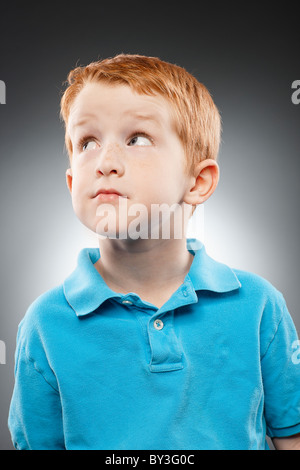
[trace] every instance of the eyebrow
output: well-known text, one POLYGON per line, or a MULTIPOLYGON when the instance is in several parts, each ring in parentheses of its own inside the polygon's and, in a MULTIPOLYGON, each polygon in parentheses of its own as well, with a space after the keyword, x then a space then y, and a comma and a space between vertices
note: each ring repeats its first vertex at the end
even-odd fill
POLYGON ((85 115, 82 118, 74 122, 72 125, 73 128, 79 127, 87 123, 88 122, 90 122, 90 119, 97 119, 97 116, 91 113, 85 115))
POLYGON ((128 111, 129 112, 125 112, 124 115, 127 116, 135 118, 139 120, 150 121, 152 121, 159 124, 160 121, 159 120, 157 117, 157 115, 144 113, 140 112, 128 111))
MULTIPOLYGON (((131 117, 141 121, 151 121, 158 125, 160 124, 160 122, 156 115, 139 112, 132 111, 128 111, 122 114, 126 117, 131 117)), ((96 120, 97 118, 98 117, 94 114, 90 113, 83 115, 85 116, 76 121, 75 122, 72 126, 73 129, 77 127, 79 127, 86 124, 87 123, 92 119, 96 120)))

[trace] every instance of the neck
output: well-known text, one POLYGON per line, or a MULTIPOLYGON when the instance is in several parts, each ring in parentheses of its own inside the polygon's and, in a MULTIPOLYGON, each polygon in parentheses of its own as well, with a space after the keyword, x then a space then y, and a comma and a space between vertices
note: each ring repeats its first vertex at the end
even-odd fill
POLYGON ((190 267, 193 260, 193 255, 189 253, 186 247, 186 239, 159 240, 119 240, 105 239, 99 240, 99 245, 101 256, 95 266, 100 273, 107 284, 112 290, 121 293, 135 292, 143 298, 149 297, 149 293, 158 296, 163 293, 167 297, 181 285, 190 267))

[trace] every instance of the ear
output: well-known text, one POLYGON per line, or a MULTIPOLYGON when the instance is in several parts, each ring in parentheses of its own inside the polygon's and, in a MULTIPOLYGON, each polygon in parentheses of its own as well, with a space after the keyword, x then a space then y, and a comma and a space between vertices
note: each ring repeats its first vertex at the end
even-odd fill
POLYGON ((66 170, 66 181, 68 188, 70 192, 71 195, 72 193, 72 180, 73 182, 72 169, 70 168, 66 170))
POLYGON ((185 196, 184 201, 189 204, 194 205, 202 204, 212 195, 216 188, 219 180, 219 167, 216 161, 212 159, 206 159, 199 163, 195 168, 192 174, 191 179, 190 186, 187 191, 185 196))

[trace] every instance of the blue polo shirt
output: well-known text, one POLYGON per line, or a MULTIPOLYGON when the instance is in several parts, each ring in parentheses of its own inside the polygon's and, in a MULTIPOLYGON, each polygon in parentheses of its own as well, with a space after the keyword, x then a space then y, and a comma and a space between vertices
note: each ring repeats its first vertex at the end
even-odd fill
POLYGON ((161 308, 142 300, 136 293, 118 294, 108 287, 94 266, 100 255, 97 248, 81 250, 77 268, 61 285, 43 294, 31 305, 19 327, 16 352, 15 385, 9 415, 9 426, 14 446, 18 449, 186 450, 191 449, 267 449, 266 435, 280 437, 300 433, 300 360, 296 349, 299 344, 295 328, 282 295, 269 282, 254 274, 232 269, 208 256, 203 245, 195 240, 189 240, 187 248, 195 256, 190 270, 183 283, 161 308))

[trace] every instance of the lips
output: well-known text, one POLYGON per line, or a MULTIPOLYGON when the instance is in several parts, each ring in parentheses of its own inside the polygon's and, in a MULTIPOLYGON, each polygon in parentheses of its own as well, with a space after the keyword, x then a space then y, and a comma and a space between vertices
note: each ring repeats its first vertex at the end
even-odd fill
POLYGON ((124 196, 121 193, 114 189, 101 189, 97 191, 94 197, 96 197, 101 194, 115 194, 119 196, 124 196))
POLYGON ((93 197, 96 198, 104 200, 108 199, 110 200, 117 199, 120 197, 126 197, 114 188, 109 188, 111 189, 100 189, 95 193, 93 197))

